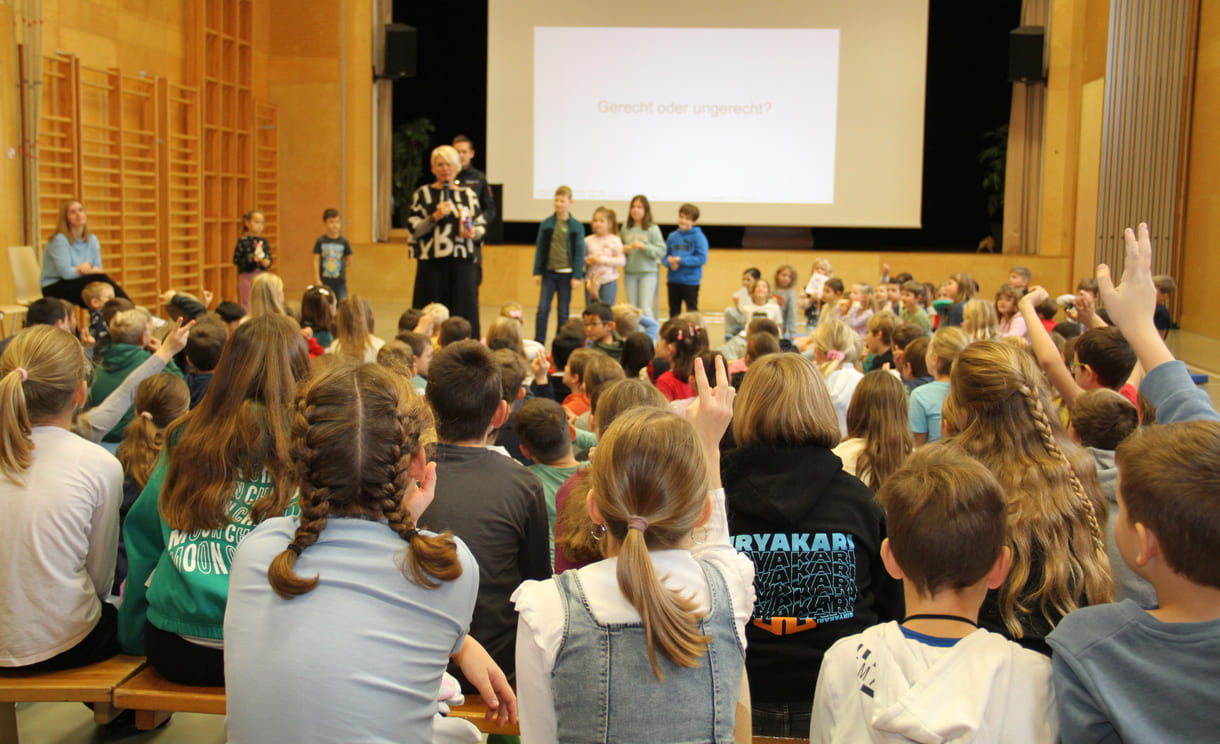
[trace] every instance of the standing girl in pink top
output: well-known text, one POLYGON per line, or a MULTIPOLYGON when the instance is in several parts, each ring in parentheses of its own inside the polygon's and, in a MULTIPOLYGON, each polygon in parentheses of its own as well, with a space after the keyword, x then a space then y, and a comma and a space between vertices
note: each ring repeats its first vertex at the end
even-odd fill
POLYGON ((617 234, 617 220, 614 210, 599 206, 595 211, 592 220, 593 234, 585 237, 586 287, 586 301, 589 305, 596 300, 612 306, 616 299, 619 274, 618 268, 625 266, 626 258, 622 242, 617 234))

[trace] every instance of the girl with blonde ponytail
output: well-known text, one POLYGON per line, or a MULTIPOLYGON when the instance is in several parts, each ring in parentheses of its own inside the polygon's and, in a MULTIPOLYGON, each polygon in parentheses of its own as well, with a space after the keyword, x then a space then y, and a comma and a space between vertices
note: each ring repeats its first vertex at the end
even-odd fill
POLYGON ((436 465, 427 462, 422 442, 433 424, 428 410, 404 378, 376 364, 341 365, 305 388, 298 398, 292 427, 293 453, 300 484, 300 516, 266 519, 240 544, 233 562, 224 632, 226 644, 227 731, 231 742, 351 740, 358 729, 361 739, 392 740, 431 741, 436 692, 451 655, 502 722, 515 714, 515 699, 506 679, 477 641, 467 635, 477 592, 478 565, 465 544, 448 532, 439 535, 417 528, 416 519, 432 501, 436 482, 436 465), (298 684, 303 664, 310 670, 307 684, 298 684))
POLYGON ((745 624, 753 611, 753 564, 729 543, 720 476, 718 444, 732 414, 733 391, 721 360, 716 361, 717 387, 710 388, 703 364, 694 365, 699 400, 691 405, 689 422, 668 411, 642 407, 621 413, 603 433, 589 476, 588 509, 607 558, 542 582, 526 581, 513 596, 520 617, 517 635, 517 689, 520 696, 522 740, 532 742, 580 741, 725 742, 733 740, 735 724, 749 734, 749 708, 734 705, 743 689, 745 624))
POLYGON ((954 363, 948 404, 953 408, 959 432, 947 444, 979 460, 996 476, 1008 496, 1008 541, 1013 561, 1003 586, 990 592, 980 614, 980 625, 1049 655, 1050 651, 1044 639, 1062 617, 1077 608, 1112 601, 1113 586, 1100 525, 1105 522, 1107 503, 1101 492, 1091 457, 1068 439, 1044 391, 1039 366, 1029 352, 998 341, 978 341, 966 347, 954 363))
POLYGON ((0 358, 0 509, 0 651, 0 667, 47 671, 85 666, 118 653, 115 607, 105 602, 112 591, 123 470, 105 449, 70 432, 75 412, 87 398, 87 381, 91 367, 79 342, 72 335, 53 326, 37 325, 19 332, 0 358))
POLYGON ((814 332, 812 356, 824 378, 836 411, 841 437, 847 437, 846 414, 856 387, 864 374, 856 367, 863 349, 861 337, 846 322, 831 318, 820 322, 814 332))

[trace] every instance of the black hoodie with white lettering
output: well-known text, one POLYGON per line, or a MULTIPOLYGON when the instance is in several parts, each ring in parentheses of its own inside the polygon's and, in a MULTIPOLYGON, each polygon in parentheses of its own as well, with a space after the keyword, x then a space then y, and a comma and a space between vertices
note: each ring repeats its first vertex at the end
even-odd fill
POLYGON ((776 445, 754 442, 725 453, 721 467, 733 544, 755 561, 757 600, 748 633, 747 666, 753 703, 783 703, 810 706, 823 653, 838 640, 879 623, 902 618, 903 604, 901 584, 886 573, 878 552, 885 535, 885 516, 872 491, 854 476, 844 471, 838 455, 821 445, 776 445))

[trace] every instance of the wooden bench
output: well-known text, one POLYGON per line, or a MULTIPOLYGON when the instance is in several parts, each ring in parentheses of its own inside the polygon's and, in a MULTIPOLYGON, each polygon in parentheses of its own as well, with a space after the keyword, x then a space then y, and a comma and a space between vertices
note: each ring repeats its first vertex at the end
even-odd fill
POLYGON ((146 667, 113 690, 113 703, 117 708, 134 710, 136 727, 141 730, 151 730, 161 725, 175 712, 184 712, 223 715, 226 711, 225 691, 223 687, 201 687, 182 685, 167 680, 150 667, 146 667))
POLYGON ((507 723, 503 726, 498 726, 494 719, 489 721, 485 716, 488 709, 478 694, 465 695, 465 704, 458 706, 450 706, 450 717, 458 718, 469 721, 485 734, 499 734, 516 736, 520 735, 519 725, 514 723, 507 723))
POLYGON ((19 741, 16 717, 16 702, 76 702, 92 704, 95 720, 100 724, 109 723, 120 712, 113 704, 114 689, 134 675, 144 666, 144 658, 120 655, 99 663, 76 669, 53 672, 0 671, 0 744, 14 744, 19 741))

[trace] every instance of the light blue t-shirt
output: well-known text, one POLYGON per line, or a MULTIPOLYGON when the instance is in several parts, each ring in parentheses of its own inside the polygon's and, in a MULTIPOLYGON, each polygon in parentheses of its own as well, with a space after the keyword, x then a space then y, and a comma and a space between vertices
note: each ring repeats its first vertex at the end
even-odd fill
POLYGON ((941 437, 941 423, 943 403, 950 391, 950 383, 942 381, 932 381, 917 388, 910 393, 909 414, 909 427, 912 432, 918 434, 927 434, 927 442, 938 441, 941 437))
POLYGON ((468 630, 478 589, 479 573, 475 559, 461 539, 455 538, 462 576, 430 590, 408 580, 401 571, 408 544, 383 522, 331 517, 316 543, 303 550, 294 570, 301 577, 320 577, 316 589, 289 600, 277 596, 267 580, 268 565, 292 540, 299 520, 283 517, 266 520, 240 544, 233 561, 225 626, 225 666, 228 703, 226 725, 229 743, 358 741, 379 743, 431 742, 437 692, 450 655, 460 649, 468 630))

